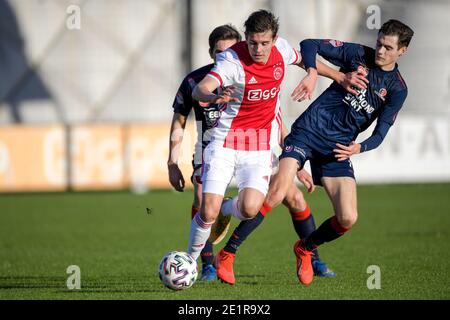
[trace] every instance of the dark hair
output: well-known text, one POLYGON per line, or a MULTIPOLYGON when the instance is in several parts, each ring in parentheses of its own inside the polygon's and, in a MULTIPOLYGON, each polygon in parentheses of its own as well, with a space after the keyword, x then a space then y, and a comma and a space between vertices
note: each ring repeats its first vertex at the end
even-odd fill
POLYGON ((262 9, 252 13, 244 23, 245 29, 245 33, 246 37, 251 33, 260 33, 272 30, 273 38, 277 35, 279 27, 278 19, 272 13, 262 9))
POLYGON ((414 31, 410 27, 403 23, 397 20, 391 19, 384 23, 379 31, 379 34, 382 33, 385 35, 393 36, 396 35, 398 36, 398 47, 399 49, 403 47, 408 47, 409 44, 414 34, 414 31))
POLYGON ((234 39, 238 41, 242 40, 241 34, 239 33, 235 27, 230 24, 225 24, 227 25, 222 25, 217 27, 213 30, 209 36, 209 48, 210 52, 212 52, 217 42, 221 40, 229 40, 234 39))

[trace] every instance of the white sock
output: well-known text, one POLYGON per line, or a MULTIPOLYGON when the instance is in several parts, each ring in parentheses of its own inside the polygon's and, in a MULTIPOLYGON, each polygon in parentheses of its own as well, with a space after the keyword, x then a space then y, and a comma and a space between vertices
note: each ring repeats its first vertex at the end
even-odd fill
POLYGON ((222 214, 225 216, 231 215, 242 221, 248 219, 244 217, 243 217, 239 209, 238 208, 238 196, 237 196, 233 198, 234 199, 224 201, 222 205, 221 210, 222 214))
POLYGON ((213 223, 205 223, 200 217, 200 213, 197 213, 192 220, 190 230, 190 234, 188 248, 188 253, 196 260, 197 260, 209 237, 211 232, 211 227, 213 223))

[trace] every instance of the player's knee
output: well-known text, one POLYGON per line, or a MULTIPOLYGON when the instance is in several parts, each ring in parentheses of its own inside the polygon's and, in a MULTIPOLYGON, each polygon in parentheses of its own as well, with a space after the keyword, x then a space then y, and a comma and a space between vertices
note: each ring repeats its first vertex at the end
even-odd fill
POLYGON ((349 229, 353 227, 356 222, 358 217, 357 212, 352 212, 352 213, 344 215, 340 217, 337 217, 337 220, 340 225, 344 228, 349 229))
POLYGON ((292 194, 293 195, 288 195, 285 200, 286 205, 287 203, 288 209, 292 212, 297 212, 305 210, 306 206, 306 202, 304 198, 302 193, 299 191, 292 194))
POLYGON ((262 206, 258 204, 258 203, 250 201, 246 202, 241 203, 240 208, 241 215, 246 219, 251 219, 255 217, 259 211, 260 207, 262 206))
POLYGON ((205 203, 205 204, 203 207, 203 209, 200 216, 204 223, 213 223, 216 219, 219 213, 220 207, 213 203, 207 204, 209 203, 205 203))

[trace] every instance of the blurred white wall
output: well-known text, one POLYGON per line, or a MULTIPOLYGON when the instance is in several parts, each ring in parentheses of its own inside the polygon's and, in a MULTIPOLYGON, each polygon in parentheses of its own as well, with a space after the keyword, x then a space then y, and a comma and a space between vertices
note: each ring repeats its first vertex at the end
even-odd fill
MULTIPOLYGON (((1 37, 0 71, 7 68, 9 76, 1 86, 2 102, 0 109, 0 123, 6 123, 14 121, 9 111, 12 103, 20 114, 21 120, 27 123, 64 121, 69 123, 98 121, 117 122, 142 121, 166 121, 170 116, 170 106, 184 66, 180 63, 182 48, 183 2, 175 0, 135 0, 131 1, 117 0, 0 0, 1 8, 10 7, 17 24, 8 23, 10 30, 1 37), (26 74, 26 68, 36 71, 42 91, 47 92, 41 97, 35 97, 29 92, 34 90, 33 79, 26 74), (66 26, 74 14, 70 9, 73 4, 80 8, 80 29, 70 29, 66 26), (23 46, 14 45, 16 38, 22 38, 23 46), (5 100, 5 93, 10 95, 5 100)), ((5 14, 0 9, 0 16, 5 14)))
MULTIPOLYGON (((184 75, 184 37, 186 1, 180 0, 0 0, 0 125, 20 120, 26 123, 140 122, 169 122, 172 114, 171 105, 177 89, 184 75), (66 22, 74 15, 67 9, 76 4, 80 10, 80 29, 69 30, 66 22)), ((373 46, 378 30, 370 30, 366 24, 371 14, 365 11, 373 4, 380 8, 381 22, 393 17, 402 20, 416 31, 407 55, 400 60, 400 69, 409 87, 409 96, 398 120, 426 128, 417 136, 401 136, 405 144, 422 142, 414 148, 425 149, 430 142, 440 145, 433 161, 440 163, 442 180, 450 180, 450 44, 447 33, 450 28, 450 2, 443 0, 422 1, 340 0, 257 0, 250 1, 233 0, 192 0, 193 12, 193 24, 192 35, 194 69, 211 62, 208 52, 208 35, 215 26, 232 22, 243 34, 243 23, 251 12, 260 8, 271 9, 280 19, 280 35, 297 47, 300 40, 307 38, 334 38, 373 46)), ((282 98, 285 121, 290 125, 309 103, 294 103, 289 98, 290 93, 305 73, 293 66, 288 70, 282 98)), ((389 148, 398 140, 397 131, 392 130, 384 144, 389 148)), ((330 80, 321 79, 315 96, 329 85, 330 80)), ((362 180, 373 181, 378 177, 373 177, 363 169, 362 180)), ((412 156, 409 161, 422 161, 420 157, 412 156)), ((364 165, 366 154, 358 158, 364 165)), ((393 153, 392 161, 398 159, 393 153)), ((439 176, 429 174, 436 180, 439 176)), ((411 151, 405 148, 404 155, 411 151)))

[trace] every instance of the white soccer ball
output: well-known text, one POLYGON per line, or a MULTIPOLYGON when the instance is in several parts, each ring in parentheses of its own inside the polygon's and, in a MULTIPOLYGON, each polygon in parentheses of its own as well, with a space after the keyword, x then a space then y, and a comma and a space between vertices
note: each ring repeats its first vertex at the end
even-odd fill
POLYGON ((189 288, 193 285, 197 278, 198 274, 197 267, 197 263, 188 253, 184 252, 177 251, 173 251, 165 255, 162 259, 159 266, 159 275, 160 279, 165 286, 173 290, 180 290, 189 288))

